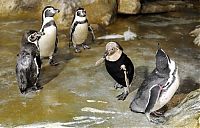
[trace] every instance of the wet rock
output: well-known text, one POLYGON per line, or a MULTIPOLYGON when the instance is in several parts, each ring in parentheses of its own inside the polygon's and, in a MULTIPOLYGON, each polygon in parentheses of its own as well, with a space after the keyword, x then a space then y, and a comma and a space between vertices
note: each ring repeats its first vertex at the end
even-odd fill
MULTIPOLYGON (((24 14, 30 18, 35 18, 40 19, 41 17, 41 13, 44 7, 48 5, 51 5, 61 10, 61 12, 56 16, 55 16, 58 26, 63 27, 69 27, 72 21, 75 10, 79 7, 83 7, 86 9, 89 22, 93 24, 99 24, 108 25, 115 19, 115 15, 117 10, 117 4, 115 0, 108 0, 110 1, 104 0, 86 0, 88 1, 82 0, 50 0, 52 1, 47 0, 43 0, 38 2, 37 0, 28 0, 30 1, 24 0, 15 0, 11 1, 5 0, 0 0, 0 12, 1 16, 14 16, 24 14)), ((28 17, 23 17, 26 18, 28 17)))
POLYGON ((190 36, 195 37, 194 41, 192 42, 195 44, 199 46, 200 46, 200 27, 199 29, 200 26, 197 26, 194 30, 189 33, 189 35, 192 35, 190 36))
POLYGON ((165 116, 169 119, 166 124, 167 127, 186 127, 197 128, 199 127, 200 111, 200 89, 196 89, 198 90, 192 92, 188 94, 184 100, 176 107, 170 110, 165 113, 165 116))
POLYGON ((141 4, 140 5, 140 0, 119 0, 118 3, 118 13, 129 14, 136 14, 140 12, 141 4))
MULTIPOLYGON (((6 0, 0 0, 0 12, 1 16, 0 14, 1 18, 3 15, 3 17, 10 16, 15 16, 23 13, 23 14, 27 13, 27 11, 37 10, 37 7, 39 3, 37 0, 29 0, 31 1, 23 0, 14 0, 10 1, 6 0)), ((34 15, 33 13, 32 17, 34 15)))
POLYGON ((155 2, 151 2, 147 3, 142 6, 141 13, 160 13, 165 12, 176 11, 181 9, 190 8, 192 7, 192 4, 189 4, 185 2, 179 1, 157 1, 155 2))

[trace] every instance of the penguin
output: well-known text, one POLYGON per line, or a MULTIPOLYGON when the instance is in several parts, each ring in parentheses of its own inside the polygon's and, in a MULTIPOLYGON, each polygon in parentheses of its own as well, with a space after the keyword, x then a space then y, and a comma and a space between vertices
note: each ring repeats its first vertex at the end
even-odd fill
POLYGON ((90 31, 92 35, 92 39, 93 41, 95 40, 95 36, 92 28, 88 22, 86 15, 86 12, 84 8, 78 8, 75 13, 72 22, 70 30, 70 40, 69 47, 71 46, 71 42, 72 43, 76 53, 80 53, 81 51, 79 47, 81 44, 84 49, 90 49, 90 48, 85 42, 88 36, 88 31, 90 31))
POLYGON ((18 82, 18 86, 20 90, 21 93, 24 94, 28 93, 30 91, 35 91, 43 88, 39 85, 38 84, 38 80, 40 72, 41 64, 39 48, 38 42, 39 38, 45 34, 42 32, 38 32, 34 30, 30 30, 26 32, 25 32, 22 39, 21 43, 21 47, 20 52, 17 56, 16 73, 17 80, 18 82))
POLYGON ((175 93, 179 86, 179 82, 178 67, 175 62, 176 61, 171 60, 167 54, 165 53, 163 49, 159 48, 158 49, 156 55, 156 68, 148 75, 139 88, 136 95, 130 105, 130 107, 131 111, 146 114, 147 119, 151 122, 156 123, 164 123, 166 120, 164 116, 160 116, 163 115, 156 110, 158 110, 168 103, 175 93), (159 117, 156 117, 151 114, 153 114, 159 117))
POLYGON ((41 59, 47 58, 49 59, 49 63, 51 66, 55 66, 58 65, 57 61, 56 63, 53 56, 57 51, 58 37, 58 33, 56 24, 53 17, 54 17, 54 15, 60 12, 60 10, 55 8, 51 6, 47 6, 43 9, 42 16, 42 25, 40 31, 45 33, 45 35, 40 38, 39 41, 40 55, 41 59))
POLYGON ((116 82, 115 86, 114 84, 115 89, 119 88, 123 88, 124 90, 124 92, 116 97, 119 100, 125 100, 129 93, 129 89, 131 85, 134 75, 134 66, 132 62, 128 56, 123 52, 123 48, 121 47, 119 43, 115 42, 109 42, 106 46, 106 50, 104 54, 103 58, 96 62, 96 66, 104 61, 105 61, 105 66, 107 71, 116 82))

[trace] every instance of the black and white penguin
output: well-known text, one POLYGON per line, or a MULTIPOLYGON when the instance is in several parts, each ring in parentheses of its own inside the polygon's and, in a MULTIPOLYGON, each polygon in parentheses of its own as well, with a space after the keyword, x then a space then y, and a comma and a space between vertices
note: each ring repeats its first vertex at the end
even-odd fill
POLYGON ((118 88, 123 88, 124 90, 125 91, 121 94, 117 96, 118 100, 125 100, 129 93, 129 89, 131 85, 132 79, 133 81, 134 71, 134 66, 132 62, 128 57, 123 51, 122 47, 116 42, 109 42, 106 46, 106 50, 103 58, 96 62, 96 65, 103 62, 103 60, 105 60, 105 64, 107 71, 111 76, 117 83, 113 86, 117 89, 118 88))
POLYGON ((16 75, 18 83, 19 88, 21 93, 24 94, 25 94, 30 91, 34 90, 38 90, 42 88, 42 87, 38 85, 38 80, 40 72, 41 64, 39 48, 38 41, 41 36, 45 34, 42 32, 38 32, 34 30, 30 30, 26 32, 25 32, 22 39, 20 53, 18 54, 16 68, 16 75))
POLYGON ((145 113, 149 121, 156 123, 161 123, 165 122, 165 120, 164 116, 157 117, 157 118, 152 116, 151 114, 157 115, 163 115, 160 113, 156 111, 158 110, 168 103, 175 93, 179 86, 178 68, 175 62, 169 58, 169 57, 160 47, 157 51, 156 56, 156 67, 152 72, 143 82, 139 88, 136 95, 130 105, 130 109, 134 112, 145 113))
POLYGON ((40 55, 42 59, 48 57, 49 61, 49 64, 54 66, 59 64, 57 62, 56 63, 53 57, 54 53, 56 53, 57 49, 58 39, 58 33, 56 24, 53 17, 54 17, 55 14, 59 13, 59 10, 54 8, 55 7, 50 6, 46 6, 43 10, 42 15, 42 28, 41 26, 40 32, 44 32, 46 34, 40 38, 39 41, 40 55))
POLYGON ((71 42, 72 42, 74 48, 76 53, 82 52, 81 51, 79 47, 81 44, 84 49, 88 49, 90 48, 87 44, 86 46, 86 42, 85 42, 88 36, 88 31, 90 31, 92 35, 92 39, 94 40, 95 38, 94 33, 92 28, 88 22, 86 15, 86 12, 84 8, 78 8, 75 13, 74 16, 71 26, 70 31, 70 40, 69 47, 71 46, 71 42))

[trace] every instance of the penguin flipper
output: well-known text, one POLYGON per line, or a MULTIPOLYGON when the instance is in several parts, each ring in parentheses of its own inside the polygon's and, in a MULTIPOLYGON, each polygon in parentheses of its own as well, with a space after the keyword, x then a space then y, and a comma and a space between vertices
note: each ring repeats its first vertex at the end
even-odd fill
POLYGON ((154 86, 150 89, 150 91, 149 98, 147 107, 146 108, 145 112, 150 112, 151 114, 151 109, 153 108, 157 101, 160 95, 162 89, 160 85, 156 85, 154 86))
POLYGON ((56 53, 58 49, 58 45, 57 47, 58 43, 58 36, 56 36, 55 46, 54 51, 54 53, 56 53))
POLYGON ((94 41, 96 39, 94 33, 93 29, 89 24, 88 26, 88 30, 91 32, 92 36, 92 40, 94 41))
POLYGON ((141 113, 145 113, 146 109, 147 108, 150 97, 150 89, 145 90, 140 88, 139 88, 137 93, 130 105, 129 108, 132 110, 130 111, 141 113))
POLYGON ((153 106, 156 101, 158 96, 159 96, 160 92, 160 90, 159 92, 160 88, 159 85, 155 84, 157 85, 154 85, 150 88, 149 89, 142 92, 136 94, 136 96, 132 102, 131 101, 130 107, 131 111, 135 112, 144 113, 147 111, 149 111, 153 106))
POLYGON ((72 39, 73 34, 77 25, 78 25, 78 22, 73 22, 70 29, 70 38, 69 47, 70 49, 71 45, 75 44, 74 43, 72 39))
POLYGON ((160 89, 160 85, 164 85, 162 84, 166 83, 167 79, 165 78, 159 78, 159 76, 155 74, 155 69, 143 82, 139 88, 137 93, 130 105, 130 107, 131 111, 143 113, 145 113, 147 108, 150 101, 152 91, 153 91, 153 95, 157 90, 157 92, 160 91, 156 89, 160 89))
POLYGON ((40 58, 40 55, 36 56, 36 61, 39 69, 41 69, 42 62, 40 58))

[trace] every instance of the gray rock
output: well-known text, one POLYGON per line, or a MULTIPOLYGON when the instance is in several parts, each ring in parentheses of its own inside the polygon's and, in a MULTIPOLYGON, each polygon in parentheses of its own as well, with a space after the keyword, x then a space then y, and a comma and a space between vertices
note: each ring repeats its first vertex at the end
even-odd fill
POLYGON ((200 30, 199 26, 200 28, 199 24, 197 27, 196 25, 196 28, 189 33, 190 36, 195 37, 194 41, 192 42, 195 44, 199 46, 200 46, 200 30))
POLYGON ((118 13, 129 14, 136 14, 140 12, 141 4, 140 5, 140 0, 119 0, 118 3, 118 13))
POLYGON ((168 119, 168 120, 165 126, 170 127, 183 127, 194 128, 198 128, 200 119, 200 89, 198 89, 188 94, 187 96, 179 105, 172 109, 166 112, 165 115, 168 119))
POLYGON ((87 16, 90 23, 95 24, 109 25, 115 19, 115 15, 117 10, 117 5, 116 0, 86 0, 40 0, 42 1, 34 0, 10 0, 12 1, 4 0, 0 0, 0 17, 20 17, 25 18, 26 15, 29 18, 35 18, 40 19, 41 17, 41 13, 44 7, 48 5, 51 5, 61 10, 61 12, 54 18, 56 18, 56 22, 61 28, 65 27, 69 27, 72 21, 75 10, 79 7, 83 7, 85 8, 87 12, 87 16))
POLYGON ((157 2, 153 2, 147 3, 142 6, 141 13, 160 13, 165 12, 176 11, 182 9, 189 8, 193 7, 192 4, 189 4, 185 2, 181 1, 155 1, 157 2))

